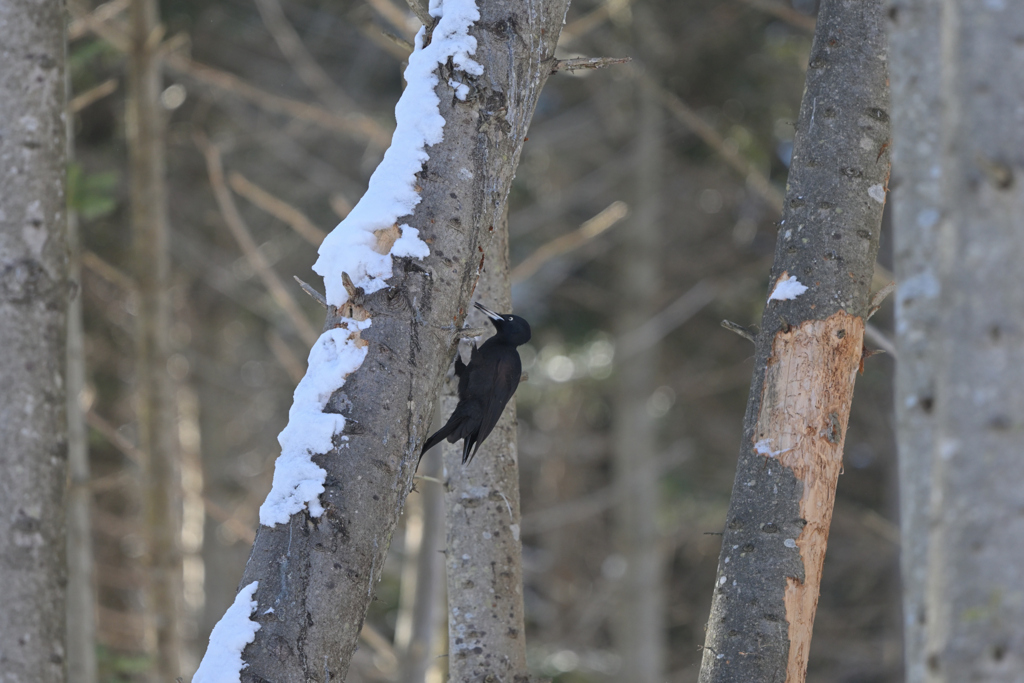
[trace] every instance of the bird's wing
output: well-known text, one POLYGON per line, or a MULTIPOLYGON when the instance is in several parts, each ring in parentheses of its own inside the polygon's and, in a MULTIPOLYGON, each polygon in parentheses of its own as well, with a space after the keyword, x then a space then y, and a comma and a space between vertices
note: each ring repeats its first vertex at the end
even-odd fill
MULTIPOLYGON (((495 372, 493 379, 492 390, 483 406, 483 412, 479 429, 474 436, 475 445, 482 443, 495 427, 506 405, 516 390, 520 381, 522 371, 521 362, 517 353, 501 358, 495 367, 495 372)), ((464 452, 464 462, 468 462, 475 454, 475 447, 472 453, 464 452)))
MULTIPOLYGON (((458 391, 458 396, 460 400, 464 399, 469 385, 469 374, 471 373, 466 372, 468 365, 462 362, 461 353, 457 352, 456 357, 454 370, 455 374, 459 379, 458 391)), ((472 364, 474 357, 478 354, 476 344, 471 348, 470 364, 472 364)))

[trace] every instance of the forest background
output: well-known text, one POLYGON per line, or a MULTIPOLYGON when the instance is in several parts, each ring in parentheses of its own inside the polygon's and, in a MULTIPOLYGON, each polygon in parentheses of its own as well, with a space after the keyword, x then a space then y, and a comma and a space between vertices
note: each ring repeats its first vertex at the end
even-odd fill
MULTIPOLYGON (((641 396, 652 437, 643 458, 660 473, 653 495, 662 601, 652 619, 664 624, 665 679, 682 682, 696 679, 753 359, 749 342, 719 326, 723 318, 748 326, 761 317, 814 22, 814 2, 578 1, 570 8, 557 57, 630 56, 632 63, 554 75, 543 90, 510 198, 509 222, 514 311, 531 321, 535 338, 522 352, 528 379, 517 391, 527 638, 532 668, 561 682, 622 680, 618 590, 632 551, 618 543, 615 450, 645 447, 615 439, 624 362, 643 355, 655 368, 641 396), (628 293, 628 269, 638 266, 653 276, 652 295, 639 300, 628 293), (630 241, 642 220, 657 234, 645 250, 630 241)), ((214 625, 232 603, 270 484, 281 431, 321 310, 290 278, 313 279, 316 244, 357 201, 388 144, 407 46, 418 24, 406 6, 386 0, 319 2, 229 0, 159 4, 169 54, 160 96, 166 130, 171 315, 164 372, 174 384, 175 448, 182 490, 182 672, 188 681, 214 625), (284 284, 268 288, 268 271, 284 284)), ((115 22, 128 3, 114 1, 101 9, 73 2, 69 52, 75 139, 69 194, 80 225, 86 381, 80 402, 87 411, 100 680, 141 680, 151 665, 144 607, 145 497, 140 488, 135 403, 138 288, 133 276, 125 89, 130 56, 81 17, 115 22)), ((902 681, 895 449, 891 400, 893 358, 869 358, 857 384, 810 657, 808 681, 902 681)), ((410 569, 431 533, 420 499, 427 482, 419 483, 392 546, 348 681, 397 680, 412 607, 410 569)), ((868 346, 888 346, 889 304, 874 319, 868 346)), ((884 285, 892 247, 887 221, 882 230, 879 282, 884 285)))

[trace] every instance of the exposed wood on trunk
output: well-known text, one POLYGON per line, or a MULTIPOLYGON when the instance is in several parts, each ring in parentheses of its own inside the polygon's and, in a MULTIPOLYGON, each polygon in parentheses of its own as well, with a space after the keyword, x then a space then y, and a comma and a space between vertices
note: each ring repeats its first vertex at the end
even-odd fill
MULTIPOLYGON (((242 680, 343 680, 400 512, 433 414, 434 399, 454 351, 453 338, 462 324, 478 278, 482 251, 489 245, 491 227, 499 224, 526 131, 544 81, 566 8, 565 2, 527 3, 485 3, 473 32, 479 43, 474 57, 485 68, 467 102, 456 100, 443 74, 438 89, 441 113, 446 122, 443 141, 429 149, 430 158, 420 180, 422 200, 409 221, 430 244, 431 254, 422 261, 397 259, 389 287, 361 298, 357 304, 371 316, 373 324, 360 335, 367 344, 367 357, 328 405, 328 410, 345 410, 347 442, 314 460, 327 471, 322 517, 312 518, 305 512, 293 515, 287 525, 260 528, 241 585, 258 580, 256 619, 262 626, 242 656, 248 665, 242 672, 242 680)), ((338 312, 331 308, 325 328, 338 326, 338 312)))
POLYGON ((818 16, 769 291, 778 295, 797 282, 808 289, 769 299, 756 342, 755 369, 744 424, 744 435, 723 541, 700 678, 701 683, 804 680, 828 532, 856 372, 861 365, 863 331, 889 173, 888 81, 881 0, 853 3, 825 0, 818 16))
POLYGON ((3 380, 0 402, 0 541, 3 550, 0 565, 0 669, 5 680, 57 683, 65 681, 66 640, 65 495, 67 455, 65 357, 67 308, 69 293, 65 243, 66 177, 64 16, 61 3, 14 0, 0 4, 0 128, 0 351, 0 376, 3 380))
POLYGON ((1024 307, 1024 236, 1021 231, 1024 131, 1020 124, 1021 93, 1024 89, 1024 59, 1020 51, 1024 4, 1012 2, 893 2, 890 14, 897 79, 893 82, 895 137, 903 184, 896 221, 898 269, 902 275, 897 302, 897 339, 902 369, 897 378, 904 538, 910 555, 904 563, 908 682, 1019 681, 1024 670, 1024 602, 1020 598, 1020 568, 1024 562, 1021 437, 1024 408, 1024 334, 1019 317, 1024 307))
POLYGON ((170 311, 168 297, 169 269, 164 140, 164 112, 158 100, 163 87, 157 50, 162 33, 156 0, 134 0, 129 8, 130 46, 128 72, 126 122, 130 175, 131 219, 138 306, 136 339, 135 398, 139 453, 143 454, 143 500, 147 548, 145 560, 149 571, 146 593, 146 607, 149 614, 147 644, 154 659, 153 680, 170 681, 179 676, 181 575, 180 536, 180 476, 178 471, 173 389, 167 367, 170 311))

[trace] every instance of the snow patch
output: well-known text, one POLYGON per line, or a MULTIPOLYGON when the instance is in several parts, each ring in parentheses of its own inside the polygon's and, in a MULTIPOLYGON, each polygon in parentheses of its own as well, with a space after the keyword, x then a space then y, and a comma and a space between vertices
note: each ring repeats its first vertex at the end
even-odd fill
POLYGON ((211 633, 208 648, 192 680, 193 683, 240 683, 240 672, 247 666, 241 656, 245 647, 254 640, 256 632, 261 628, 260 624, 250 620, 250 616, 257 606, 257 602, 253 597, 259 582, 252 582, 238 592, 232 606, 228 608, 221 620, 215 625, 211 633))
POLYGON ((276 462, 272 488, 260 510, 260 523, 265 526, 287 523, 291 515, 308 506, 311 516, 318 517, 325 511, 317 498, 324 490, 326 471, 312 461, 312 455, 329 452, 333 445, 333 437, 344 429, 345 417, 339 414, 323 412, 333 392, 343 385, 346 377, 361 365, 367 354, 366 342, 360 339, 359 332, 369 327, 372 322, 342 318, 339 328, 326 330, 314 344, 309 355, 307 372, 296 388, 289 414, 289 422, 278 438, 282 451, 276 462))
MULTIPOLYGON (((429 248, 409 225, 400 225, 401 236, 387 254, 376 251, 377 233, 398 226, 398 219, 412 214, 420 199, 416 178, 428 158, 427 147, 442 142, 445 121, 440 113, 438 95, 434 92, 440 80, 434 71, 450 59, 457 69, 469 75, 482 75, 483 67, 471 58, 477 47, 477 41, 468 31, 480 15, 474 0, 446 0, 442 3, 431 2, 431 15, 440 18, 428 46, 423 46, 425 29, 421 28, 415 39, 415 46, 404 75, 407 85, 396 107, 396 126, 391 145, 370 180, 367 191, 349 214, 325 239, 319 249, 319 257, 313 268, 323 279, 328 304, 339 306, 347 301, 348 295, 342 283, 342 272, 347 273, 355 286, 370 294, 385 287, 384 281, 392 275, 392 256, 408 256, 421 258, 429 253, 429 248)), ((468 96, 469 86, 452 81, 458 97, 468 96)))
POLYGON ((883 204, 885 203, 886 193, 882 184, 876 184, 868 187, 868 195, 877 202, 883 204))
POLYGON ((788 276, 784 273, 777 282, 775 287, 768 300, 769 302, 773 300, 792 300, 796 298, 807 291, 808 287, 800 283, 795 276, 788 276))

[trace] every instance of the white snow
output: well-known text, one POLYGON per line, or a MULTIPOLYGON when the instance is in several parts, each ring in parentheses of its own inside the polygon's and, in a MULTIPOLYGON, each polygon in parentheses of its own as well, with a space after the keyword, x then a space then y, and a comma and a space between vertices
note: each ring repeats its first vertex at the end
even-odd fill
POLYGON ((256 632, 261 628, 260 624, 249 620, 250 616, 257 606, 257 602, 253 597, 259 582, 252 582, 239 591, 232 605, 212 630, 208 648, 191 683, 240 683, 240 671, 247 666, 242 659, 242 653, 245 647, 254 640, 256 632))
MULTIPOLYGON (((430 251, 413 227, 403 224, 399 226, 402 235, 386 255, 375 252, 376 237, 374 233, 398 225, 398 219, 411 214, 420 200, 415 177, 428 158, 427 147, 441 142, 445 122, 439 111, 439 100, 434 91, 439 82, 435 69, 450 58, 457 69, 469 75, 482 75, 483 67, 471 58, 477 47, 477 40, 469 34, 469 29, 480 16, 474 0, 446 0, 442 3, 431 3, 431 15, 440 17, 428 46, 423 46, 424 28, 418 32, 405 74, 407 86, 396 107, 396 126, 391 145, 369 182, 368 190, 350 213, 325 239, 319 249, 319 257, 312 269, 324 278, 327 302, 338 307, 349 298, 342 284, 342 272, 347 273, 355 286, 371 293, 385 287, 384 280, 392 275, 392 256, 425 257, 430 251)), ((458 97, 465 97, 469 90, 468 86, 452 81, 458 97)))
POLYGON ((773 458, 790 451, 794 449, 791 448, 777 450, 772 450, 771 445, 771 439, 762 439, 754 444, 755 452, 761 455, 773 458))
POLYGON ((328 452, 332 447, 333 437, 344 429, 344 415, 323 412, 332 393, 343 385, 346 377, 360 366, 368 352, 365 343, 360 341, 358 333, 370 326, 371 320, 361 322, 343 317, 341 327, 324 332, 313 346, 309 355, 307 372, 294 391, 293 402, 289 412, 289 422, 278 438, 282 451, 276 462, 272 488, 260 510, 260 523, 266 526, 287 523, 291 515, 308 506, 311 516, 318 517, 324 512, 318 497, 324 490, 326 471, 312 461, 311 456, 328 452))
POLYGON ((868 188, 868 195, 873 199, 879 203, 884 204, 886 195, 883 185, 879 184, 875 184, 868 188))
POLYGON ((768 300, 769 302, 773 300, 791 300, 796 298, 808 290, 808 287, 799 282, 796 276, 786 276, 785 273, 777 282, 775 287, 768 300))

